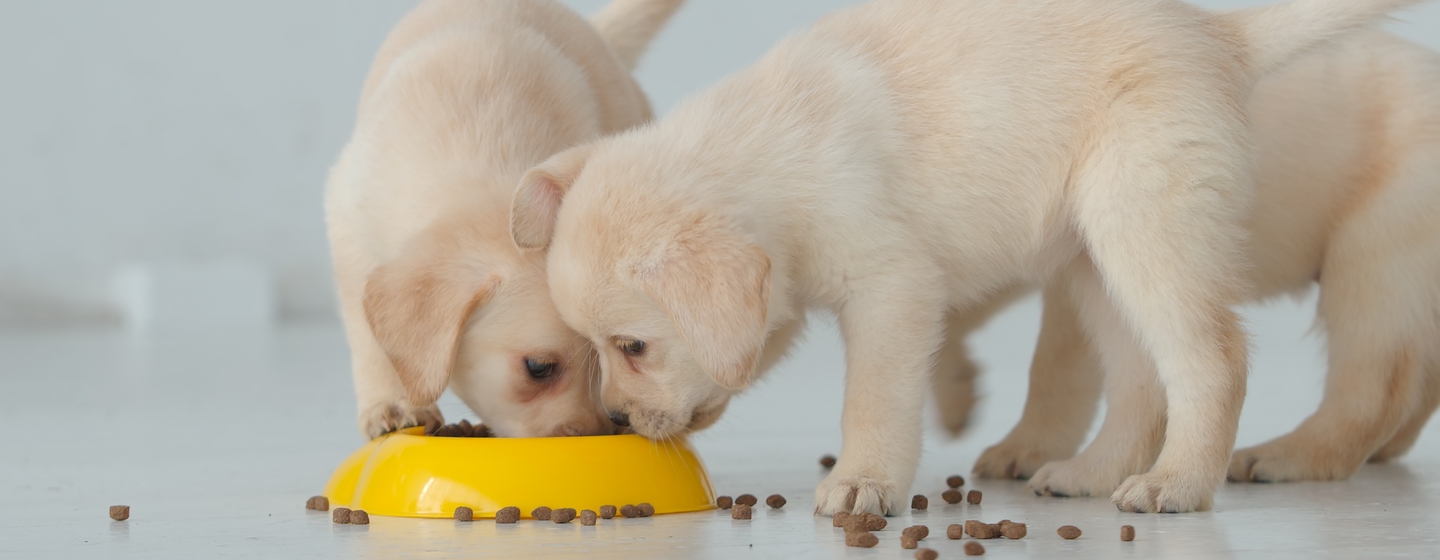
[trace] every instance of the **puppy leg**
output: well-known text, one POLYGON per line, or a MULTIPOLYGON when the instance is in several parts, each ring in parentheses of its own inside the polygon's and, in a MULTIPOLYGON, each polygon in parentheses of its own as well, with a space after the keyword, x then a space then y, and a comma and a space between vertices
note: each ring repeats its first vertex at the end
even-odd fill
POLYGON ((1369 462, 1377 463, 1392 460, 1404 455, 1414 444, 1440 404, 1440 368, 1432 367, 1426 374, 1424 394, 1422 402, 1390 440, 1368 458, 1369 462))
MULTIPOLYGON (((945 334, 945 305, 934 288, 936 281, 916 283, 852 286, 851 296, 839 310, 839 324, 845 342, 847 366, 841 453, 836 466, 816 489, 816 514, 827 516, 839 511, 888 514, 908 507, 908 492, 920 459, 923 404, 934 360, 945 334)), ((925 279, 925 274, 891 270, 896 279, 925 279)))
POLYGON ((937 356, 932 382, 936 405, 944 428, 951 437, 959 437, 967 426, 971 411, 976 401, 974 390, 974 381, 981 369, 969 357, 967 341, 969 335, 983 326, 997 313, 1011 304, 1029 289, 1016 288, 1002 292, 977 305, 972 306, 962 311, 951 311, 948 320, 947 338, 937 356))
POLYGON ((1105 373, 1104 381, 1108 404, 1105 420, 1097 437, 1083 452, 1071 459, 1047 463, 1037 470, 1027 486, 1038 495, 1067 496, 1108 496, 1130 476, 1149 470, 1161 449, 1165 430, 1165 393, 1158 380, 1152 362, 1113 307, 1092 267, 1081 257, 1071 272, 1055 283, 1060 286, 1047 289, 1047 313, 1051 300, 1060 300, 1066 288, 1073 290, 1077 305, 1070 312, 1082 315, 1100 356, 1105 373))
POLYGON ((1065 282, 1053 282, 1045 289, 1041 330, 1031 366, 1027 401, 1020 421, 1001 442, 987 449, 976 462, 973 472, 983 478, 1030 478, 1043 464, 1072 457, 1083 441, 1095 415, 1102 384, 1101 370, 1079 323, 1078 313, 1065 282))

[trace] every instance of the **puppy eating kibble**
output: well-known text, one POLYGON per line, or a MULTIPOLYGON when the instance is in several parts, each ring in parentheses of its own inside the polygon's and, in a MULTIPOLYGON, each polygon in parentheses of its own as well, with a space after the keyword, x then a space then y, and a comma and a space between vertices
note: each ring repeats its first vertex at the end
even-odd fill
POLYGON ((1242 299, 1241 224, 1249 198, 1250 136, 1243 107, 1254 79, 1333 34, 1372 21, 1404 0, 1305 0, 1217 16, 1178 2, 1074 0, 930 2, 876 0, 827 17, 810 30, 790 37, 753 67, 684 102, 663 121, 556 155, 527 174, 514 198, 510 227, 518 247, 548 250, 550 291, 565 322, 594 342, 602 368, 602 399, 614 417, 648 438, 668 438, 712 425, 735 395, 786 353, 811 308, 834 309, 846 342, 846 397, 840 460, 816 490, 816 512, 902 510, 920 455, 922 402, 950 311, 1024 279, 1050 281, 1074 291, 1102 354, 1156 363, 1157 371, 1129 367, 1134 382, 1166 386, 1169 411, 1164 450, 1149 472, 1129 478, 1111 498, 1121 509, 1152 512, 1206 510, 1223 475, 1236 430, 1246 371, 1246 337, 1230 307, 1242 299))
POLYGON ((370 438, 403 427, 440 422, 436 400, 448 386, 500 436, 588 435, 614 432, 591 395, 593 359, 581 338, 563 324, 548 296, 543 253, 514 248, 506 229, 511 196, 523 170, 563 148, 638 125, 652 117, 647 100, 629 74, 644 47, 682 0, 617 0, 595 17, 593 26, 554 0, 429 0, 402 19, 378 53, 363 91, 353 136, 329 174, 325 206, 343 319, 351 352, 361 431, 370 438))

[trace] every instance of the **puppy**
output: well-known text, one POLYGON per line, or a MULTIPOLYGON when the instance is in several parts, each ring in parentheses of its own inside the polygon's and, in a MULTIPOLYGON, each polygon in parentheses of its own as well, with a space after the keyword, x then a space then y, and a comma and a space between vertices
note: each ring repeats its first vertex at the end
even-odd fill
MULTIPOLYGON (((1251 277, 1260 300, 1320 286, 1319 320, 1328 334, 1330 376, 1320 408, 1292 433, 1259 446, 1238 451, 1231 459, 1228 476, 1237 481, 1332 480, 1350 476, 1366 461, 1385 461, 1406 453, 1440 402, 1440 251, 1440 61, 1439 54, 1381 32, 1369 30, 1307 56, 1258 84, 1249 104, 1259 154, 1255 204, 1249 220, 1251 277)), ((1081 455, 1067 461, 1080 444, 1093 417, 1100 384, 1099 367, 1079 331, 1077 314, 1064 291, 1047 290, 1041 336, 1032 368, 1030 395, 1021 421, 1002 442, 983 453, 974 471, 986 477, 1029 478, 1036 492, 1103 496, 1129 475, 1146 470, 1160 451, 1166 405, 1159 392, 1112 384, 1106 388, 1112 403, 1098 438, 1081 455)), ((937 400, 949 427, 958 432, 973 400, 967 385, 974 369, 937 370, 937 400)), ((1001 299, 966 314, 968 325, 977 325, 1007 301, 1001 299)), ((963 338, 949 344, 963 357, 963 338)))
POLYGON ((838 13, 777 46, 755 66, 690 99, 662 122, 561 153, 527 175, 515 197, 511 233, 521 248, 549 247, 550 290, 564 320, 596 345, 603 373, 602 399, 614 419, 653 439, 680 434, 713 424, 729 399, 786 351, 808 307, 834 309, 847 346, 846 396, 840 462, 816 490, 817 513, 902 511, 920 454, 922 403, 936 353, 946 338, 947 314, 1014 284, 1055 279, 1069 287, 1109 369, 1136 383, 1164 384, 1170 412, 1165 449, 1150 472, 1129 478, 1112 497, 1126 511, 1187 511, 1208 508, 1233 446, 1246 374, 1246 337, 1230 307, 1244 295, 1240 249, 1248 202, 1251 141, 1244 108, 1254 78, 1342 30, 1367 23, 1403 1, 1303 0, 1265 9, 1219 16, 1173 1, 1051 0, 878 0, 838 13))
POLYGON ((406 16, 383 44, 365 84, 354 134, 333 168, 326 188, 326 213, 343 318, 351 350, 361 432, 370 438, 401 427, 442 421, 434 402, 448 386, 501 436, 584 435, 614 431, 592 398, 593 359, 585 341, 562 323, 548 295, 543 254, 516 250, 507 228, 510 199, 524 171, 561 149, 641 124, 651 118, 649 103, 629 73, 645 46, 680 4, 680 0, 616 0, 595 18, 594 26, 553 0, 429 0, 406 16))

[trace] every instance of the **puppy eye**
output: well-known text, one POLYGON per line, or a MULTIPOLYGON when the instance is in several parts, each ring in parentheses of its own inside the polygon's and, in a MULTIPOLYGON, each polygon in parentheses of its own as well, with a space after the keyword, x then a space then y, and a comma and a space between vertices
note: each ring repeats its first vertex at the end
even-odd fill
POLYGON ((619 346, 622 351, 631 356, 637 356, 643 353, 646 346, 645 342, 638 340, 621 340, 619 346))
POLYGON ((529 376, 533 379, 545 379, 551 377, 555 372, 557 368, 557 363, 550 360, 531 358, 525 358, 525 365, 529 376))

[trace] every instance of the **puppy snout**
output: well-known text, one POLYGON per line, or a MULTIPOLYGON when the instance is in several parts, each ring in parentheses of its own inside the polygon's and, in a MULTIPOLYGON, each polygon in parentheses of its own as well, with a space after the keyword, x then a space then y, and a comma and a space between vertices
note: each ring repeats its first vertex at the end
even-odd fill
POLYGON ((631 426, 630 425, 629 417, 627 413, 618 411, 609 412, 609 418, 611 422, 618 426, 625 427, 631 426))

